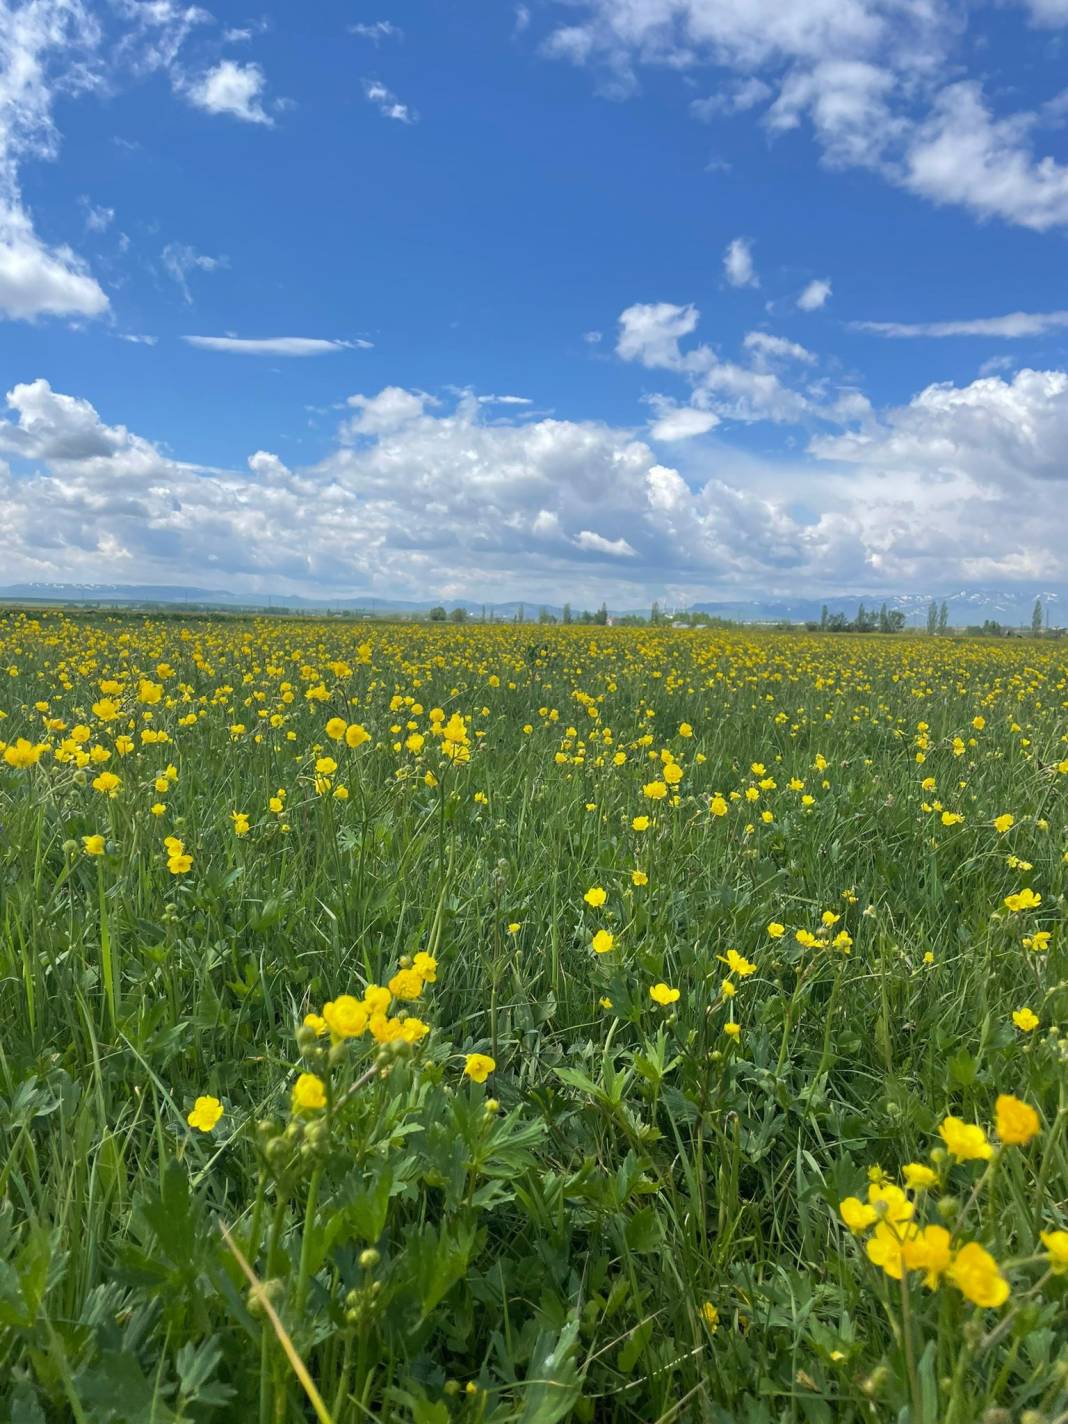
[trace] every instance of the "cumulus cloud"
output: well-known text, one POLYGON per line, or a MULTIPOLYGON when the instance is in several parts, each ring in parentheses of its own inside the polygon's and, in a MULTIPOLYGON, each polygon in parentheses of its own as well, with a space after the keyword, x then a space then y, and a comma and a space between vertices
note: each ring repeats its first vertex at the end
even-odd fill
POLYGON ((185 87, 185 94, 192 105, 210 114, 225 114, 249 123, 270 125, 274 122, 263 106, 263 96, 266 86, 266 79, 262 68, 256 63, 240 63, 226 58, 185 87))
POLYGON ((815 279, 809 282, 798 296, 796 305, 800 310, 808 312, 822 308, 830 297, 832 292, 832 285, 830 279, 815 279))
POLYGON ((750 243, 744 238, 740 237, 732 240, 725 251, 723 261, 725 275, 729 283, 734 287, 759 286, 759 281, 754 268, 750 243))
POLYGON ((222 353, 261 356, 292 357, 296 358, 335 353, 349 349, 367 349, 373 344, 361 339, 353 341, 304 337, 240 338, 227 336, 183 335, 182 340, 193 347, 222 353))
MULTIPOLYGON (((691 406, 703 413, 742 422, 766 420, 778 423, 798 422, 817 409, 802 391, 789 387, 770 367, 774 361, 790 360, 810 364, 815 360, 803 346, 766 333, 751 332, 742 344, 750 365, 723 359, 704 342, 684 352, 678 343, 696 330, 700 314, 693 304, 650 303, 633 305, 620 314, 616 353, 624 360, 635 361, 648 368, 672 370, 684 377, 692 387, 691 406)), ((681 429, 678 416, 666 428, 681 429)))
POLYGON ((645 591, 672 583, 715 591, 936 586, 948 583, 1057 577, 1068 529, 1068 376, 1062 371, 1020 371, 1015 377, 931 386, 900 407, 871 413, 863 429, 813 437, 807 455, 783 462, 742 455, 725 444, 678 446, 688 463, 666 464, 634 432, 595 421, 486 418, 479 397, 465 392, 448 404, 399 386, 351 397, 336 446, 318 463, 295 469, 266 448, 255 449, 243 469, 230 471, 185 464, 121 424, 108 423, 89 402, 38 379, 13 387, 0 432, 0 528, 9 578, 94 581, 111 578, 120 559, 124 578, 158 582, 201 582, 247 591, 336 591, 370 586, 383 595, 429 597, 448 585, 474 595, 643 601, 645 591))

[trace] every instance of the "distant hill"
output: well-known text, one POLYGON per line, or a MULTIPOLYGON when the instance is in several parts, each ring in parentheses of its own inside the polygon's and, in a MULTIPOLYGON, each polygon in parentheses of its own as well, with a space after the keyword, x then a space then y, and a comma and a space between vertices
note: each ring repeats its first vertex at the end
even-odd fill
MULTIPOLYGON (((177 605, 238 610, 280 609, 409 615, 424 614, 438 604, 449 611, 462 606, 473 619, 484 613, 497 619, 513 620, 521 616, 532 623, 544 607, 556 620, 562 617, 562 607, 531 601, 484 602, 471 600, 397 600, 368 595, 360 597, 305 596, 288 594, 237 594, 224 590, 175 585, 39 583, 0 586, 1 601, 114 605, 177 605)), ((697 602, 689 610, 737 622, 819 622, 824 605, 830 613, 853 618, 860 604, 877 611, 884 601, 889 609, 904 612, 908 626, 924 626, 930 602, 946 600, 951 626, 976 625, 990 619, 1009 626, 1029 626, 1036 596, 1041 598, 1052 626, 1061 626, 1068 616, 1068 586, 1057 589, 1012 590, 966 589, 942 593, 871 594, 837 595, 825 598, 761 599, 697 602)), ((629 612, 648 614, 649 608, 613 611, 614 618, 629 612)))

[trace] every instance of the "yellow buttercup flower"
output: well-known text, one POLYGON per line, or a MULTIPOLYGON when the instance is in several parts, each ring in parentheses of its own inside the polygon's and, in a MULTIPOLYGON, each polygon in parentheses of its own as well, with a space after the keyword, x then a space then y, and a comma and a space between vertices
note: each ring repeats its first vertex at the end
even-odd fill
POLYGON ((658 982, 649 988, 649 996, 657 1005, 666 1006, 679 1001, 681 991, 662 982, 658 982))
POLYGON ((595 953, 602 954, 612 951, 615 944, 615 936, 610 932, 600 928, 592 937, 591 946, 595 953))
POLYGON ((197 1098, 193 1108, 187 1116, 187 1121, 190 1126, 204 1133, 212 1131, 224 1114, 224 1110, 220 1101, 214 1096, 206 1095, 197 1098))
POLYGON ((476 1083, 483 1084, 491 1072, 495 1071, 497 1065, 492 1057, 479 1053, 466 1054, 464 1072, 466 1076, 476 1083))
POLYGON ((939 1133, 951 1155, 961 1162, 972 1160, 988 1160, 993 1154, 993 1150, 982 1127, 974 1124, 969 1124, 954 1116, 947 1116, 939 1127, 939 1133))
POLYGON ((316 1074, 302 1073, 297 1079, 292 1090, 292 1104, 295 1112, 308 1112, 322 1110, 326 1105, 326 1095, 324 1082, 316 1074))
POLYGON ((84 851, 87 855, 97 857, 105 855, 106 845, 105 837, 101 834, 82 835, 82 843, 84 851))
POLYGON ((1033 1107, 1012 1095, 1002 1094, 997 1097, 995 1107, 995 1120, 997 1135, 1003 1144, 1026 1146, 1040 1131, 1040 1123, 1038 1115, 1033 1107))
POLYGON ((1015 1026, 1024 1033, 1031 1032, 1038 1026, 1040 1021, 1037 1015, 1028 1007, 1023 1007, 1012 1012, 1012 1020, 1015 1026))
POLYGON ((1009 1298, 1010 1286, 993 1257, 978 1243, 971 1242, 961 1247, 945 1273, 947 1278, 969 1301, 983 1308, 997 1308, 1009 1298))

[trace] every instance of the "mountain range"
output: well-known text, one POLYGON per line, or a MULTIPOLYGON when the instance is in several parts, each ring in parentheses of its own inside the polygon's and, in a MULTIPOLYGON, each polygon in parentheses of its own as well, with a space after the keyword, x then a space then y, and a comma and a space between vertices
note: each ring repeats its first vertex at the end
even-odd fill
MULTIPOLYGON (((884 601, 888 609, 903 612, 908 626, 925 626, 930 603, 946 601, 951 626, 980 625, 988 619, 1009 626, 1029 626, 1036 597, 1040 600, 1050 626, 1061 626, 1068 613, 1068 587, 1017 589, 960 589, 953 591, 894 594, 872 593, 828 596, 823 598, 763 599, 694 602, 688 609, 661 603, 663 612, 696 612, 737 622, 819 622, 824 606, 830 613, 854 617, 860 604, 877 611, 884 601)), ((228 591, 187 586, 111 584, 23 583, 0 588, 0 601, 19 603, 113 605, 190 605, 208 609, 360 612, 380 616, 425 614, 438 600, 407 601, 365 596, 360 598, 307 597, 299 595, 239 595, 228 591)), ((470 600, 441 600, 440 605, 448 611, 461 607, 474 619, 487 615, 499 620, 536 621, 543 608, 556 619, 562 618, 563 607, 532 602, 481 603, 470 600)), ((649 608, 612 610, 614 617, 636 612, 648 616, 649 608)))

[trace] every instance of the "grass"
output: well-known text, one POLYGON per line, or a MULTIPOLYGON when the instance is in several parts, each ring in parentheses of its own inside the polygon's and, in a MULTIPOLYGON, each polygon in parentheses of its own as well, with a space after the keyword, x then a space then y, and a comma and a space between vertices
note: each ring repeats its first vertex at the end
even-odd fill
POLYGON ((1068 1330, 1058 1242, 1068 1216, 1065 891, 1068 886, 1068 669, 1056 643, 583 629, 385 627, 293 620, 176 620, 0 614, 0 1277, 0 1417, 18 1421, 302 1420, 554 1424, 554 1420, 969 1424, 981 1417, 1068 1421, 1068 1330), (417 998, 393 1002, 356 1037, 315 1032, 324 1003, 386 983, 419 952, 437 961, 417 998), (867 1258, 924 1226, 944 1226, 953 1265, 927 1286, 918 1264, 893 1274, 867 1258), (960 1161, 938 1133, 947 1114, 983 1126, 991 1156, 960 1161), (995 1099, 1011 1094, 1039 1114, 1029 1142, 998 1140, 995 1099), (937 1180, 897 1214, 878 1182, 899 1183, 906 1163, 929 1164, 937 1180), (853 1234, 839 1208, 873 1183, 879 1218, 853 1234), (302 1072, 322 1083, 323 1108, 294 1108, 292 1087, 302 1072), (208 1132, 187 1123, 198 1096, 216 1098, 223 1114, 208 1132), (986 1274, 966 1276, 968 1242, 988 1252, 986 1274), (494 1060, 484 1084, 464 1074, 473 1053, 494 1060), (171 871, 165 836, 179 839, 190 867, 171 871), (1022 887, 1042 897, 1031 910, 1004 905, 1022 887), (120 777, 113 794, 93 787, 102 770, 120 777), (648 991, 660 983, 679 997, 660 1006, 648 991), (614 936, 609 953, 591 950, 598 929, 614 936))

